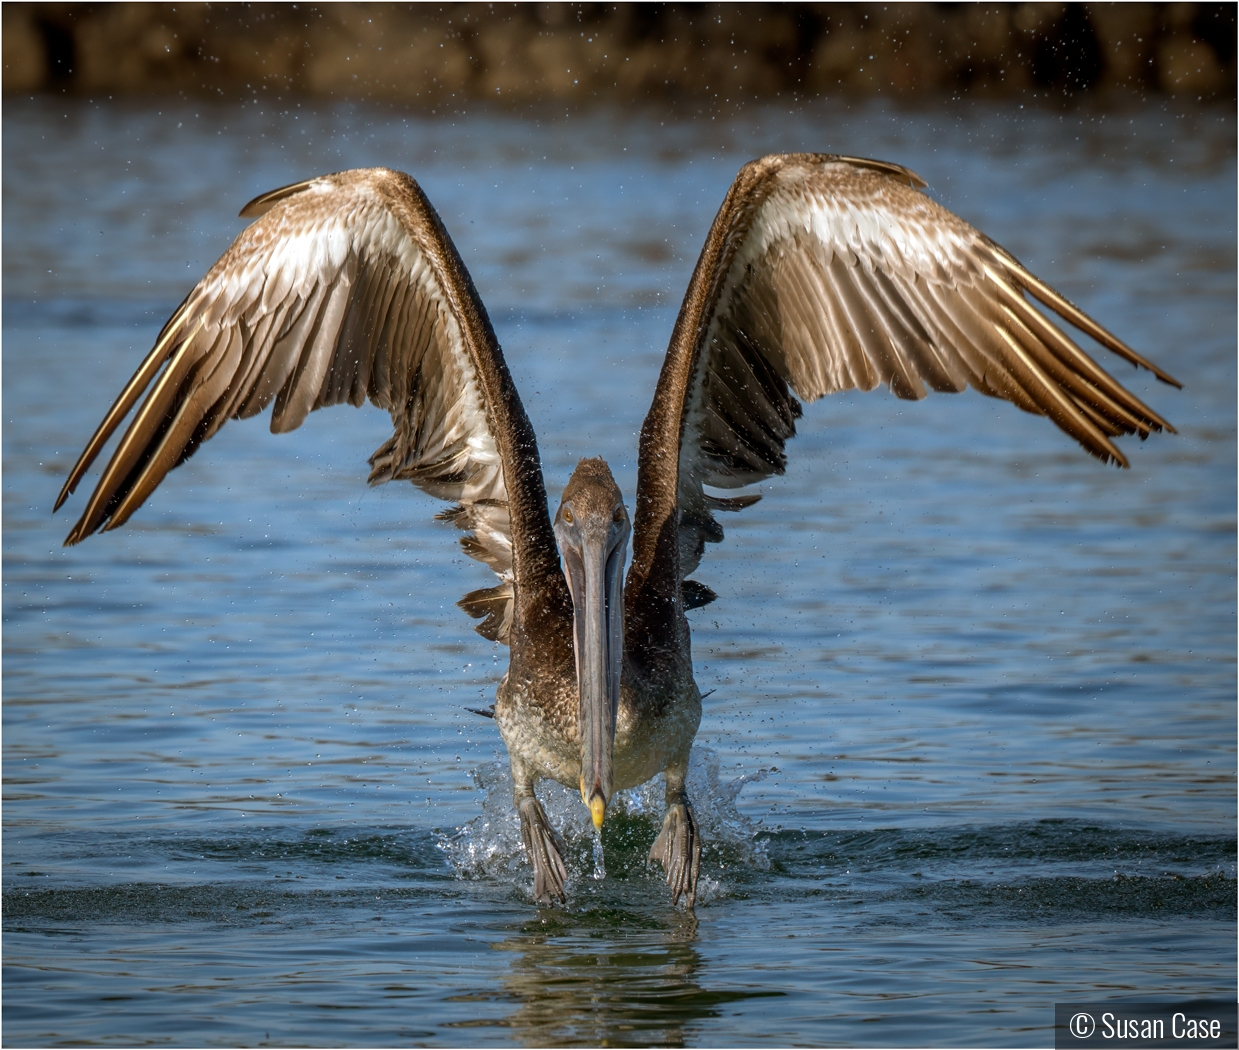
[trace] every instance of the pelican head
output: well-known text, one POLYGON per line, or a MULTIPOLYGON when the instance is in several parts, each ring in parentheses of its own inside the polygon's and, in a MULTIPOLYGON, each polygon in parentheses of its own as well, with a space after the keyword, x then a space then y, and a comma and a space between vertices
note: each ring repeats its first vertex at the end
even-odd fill
POLYGON ((608 467, 601 458, 581 460, 564 491, 553 525, 574 605, 574 642, 580 709, 581 743, 581 794, 596 827, 601 828, 613 787, 612 755, 623 661, 623 569, 631 527, 622 495, 608 467))

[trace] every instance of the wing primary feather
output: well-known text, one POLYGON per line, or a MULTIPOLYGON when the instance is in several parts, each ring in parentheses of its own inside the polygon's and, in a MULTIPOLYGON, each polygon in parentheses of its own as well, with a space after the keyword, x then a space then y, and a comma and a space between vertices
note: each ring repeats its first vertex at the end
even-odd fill
POLYGON ((171 331, 182 326, 187 318, 193 315, 201 301, 200 289, 201 283, 189 291, 161 328, 154 341, 154 346, 159 346, 171 331))
POLYGON ((178 348, 175 338, 189 315, 188 295, 171 319, 165 325, 152 349, 121 392, 89 441, 73 467, 53 506, 53 513, 61 507, 69 495, 73 493, 81 478, 91 465, 101 449, 141 395, 167 357, 178 348))
POLYGON ((204 415, 180 462, 188 458, 199 445, 213 436, 228 419, 238 418, 238 406, 252 380, 252 376, 259 370, 270 349, 270 343, 266 336, 275 325, 276 317, 269 314, 261 320, 257 329, 252 330, 240 323, 236 330, 240 340, 240 352, 224 392, 204 415))
POLYGON ((1094 385, 1129 412, 1143 418, 1156 427, 1177 434, 1174 427, 1109 375, 1069 338, 1028 303, 1019 292, 1000 281, 996 281, 1001 291, 1002 299, 1064 364, 1083 375, 1094 385))
POLYGON ((994 332, 1002 341, 1010 352, 1005 363, 1021 387, 1046 415, 1094 454, 1106 462, 1113 460, 1123 467, 1129 466, 1126 459, 1103 432, 1095 426, 1068 395, 1046 375, 1035 359, 1035 353, 1027 343, 1032 341, 1031 334, 1016 322, 1004 325, 994 318, 991 322, 994 332))
POLYGON ((981 322, 970 304, 965 303, 959 290, 936 284, 931 289, 926 281, 918 280, 908 287, 928 316, 934 317, 943 334, 944 342, 955 349, 971 373, 973 386, 982 393, 1008 400, 1032 414, 1043 415, 1044 411, 1029 395, 1010 372, 1006 362, 997 359, 982 347, 994 344, 992 327, 980 330, 981 322))
POLYGON ((1054 312, 1110 350, 1137 366, 1149 370, 1161 381, 1181 389, 1182 384, 1156 365, 1133 350, 1064 297, 1027 270, 1011 255, 990 240, 987 245, 995 250, 1008 265, 1015 280, 1031 294, 1054 312))
POLYGON ((709 388, 704 394, 702 409, 710 421, 700 437, 700 448, 710 466, 706 471, 708 483, 754 472, 760 477, 783 472, 786 463, 782 451, 784 443, 794 432, 794 418, 785 384, 754 345, 745 336, 743 330, 724 326, 731 340, 716 348, 709 361, 709 388))
POLYGON ((1074 371, 1049 349, 1036 333, 1023 323, 1023 319, 1005 303, 1000 303, 998 307, 1006 313, 1011 327, 1025 337, 1020 340, 1022 345, 1034 355, 1042 369, 1066 390, 1077 406, 1084 400, 1103 415, 1109 424, 1118 427, 1117 433, 1138 433, 1147 438, 1151 425, 1115 402, 1085 377, 1074 371))
POLYGON ((1111 417, 1104 416, 1095 408, 1089 402, 1085 397, 1074 393, 1068 393, 1081 412, 1085 414, 1102 432, 1111 437, 1117 437, 1124 434, 1138 433, 1142 440, 1149 435, 1149 430, 1146 426, 1132 427, 1115 423, 1111 417))
POLYGON ((200 326, 181 344, 144 400, 135 417, 128 427, 80 518, 65 540, 65 546, 72 546, 93 532, 107 515, 108 507, 154 435, 159 431, 160 423, 182 380, 196 359, 193 353, 194 344, 202 330, 200 326))
POLYGON ((103 530, 109 531, 123 525, 154 490, 171 469, 186 458, 186 449, 210 407, 224 394, 241 355, 241 339, 234 327, 222 333, 209 352, 201 357, 182 384, 182 392, 188 387, 188 393, 182 397, 178 394, 181 403, 154 451, 147 459, 136 479, 127 481, 119 503, 112 512, 103 530))

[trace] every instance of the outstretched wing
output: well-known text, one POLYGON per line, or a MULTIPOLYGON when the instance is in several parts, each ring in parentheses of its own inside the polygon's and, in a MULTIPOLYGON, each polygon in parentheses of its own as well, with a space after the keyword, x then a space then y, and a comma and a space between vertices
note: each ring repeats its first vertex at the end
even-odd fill
POLYGON ((513 615, 513 581, 522 569, 555 566, 549 586, 562 585, 535 441, 482 303, 441 221, 415 181, 403 174, 378 167, 327 175, 264 194, 243 208, 242 217, 256 217, 182 303, 83 451, 58 497, 56 508, 70 495, 114 431, 141 400, 66 545, 123 524, 164 479, 229 419, 251 417, 273 403, 271 431, 292 431, 315 409, 344 402, 359 406, 367 400, 390 412, 395 432, 370 458, 372 484, 403 478, 456 506, 440 515, 469 533, 461 542, 468 554, 490 565, 501 578, 499 586, 470 594, 461 602, 487 638, 506 640, 513 615))
POLYGON ((801 403, 838 391, 886 386, 900 398, 923 399, 928 389, 957 392, 969 386, 1049 418, 1101 460, 1128 466, 1112 437, 1174 428, 1113 379, 1027 300, 1026 293, 1115 353, 1178 387, 1171 377, 1144 359, 1022 267, 1010 253, 917 190, 926 183, 895 164, 829 155, 791 154, 768 156, 741 169, 713 223, 681 309, 641 439, 633 582, 684 579, 680 600, 689 607, 713 600, 708 588, 684 578, 697 567, 705 545, 724 536, 712 512, 739 510, 760 498, 754 494, 725 500, 705 494, 703 486, 733 490, 785 471, 784 445, 794 434, 801 403), (676 544, 666 543, 671 522, 676 523, 676 544))

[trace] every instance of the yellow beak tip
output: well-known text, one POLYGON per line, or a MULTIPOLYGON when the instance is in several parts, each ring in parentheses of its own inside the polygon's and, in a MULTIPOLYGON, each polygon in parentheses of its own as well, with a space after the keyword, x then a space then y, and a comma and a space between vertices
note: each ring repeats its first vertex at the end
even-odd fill
POLYGON ((597 795, 590 801, 589 806, 595 828, 600 830, 603 825, 606 807, 606 801, 600 796, 597 795))

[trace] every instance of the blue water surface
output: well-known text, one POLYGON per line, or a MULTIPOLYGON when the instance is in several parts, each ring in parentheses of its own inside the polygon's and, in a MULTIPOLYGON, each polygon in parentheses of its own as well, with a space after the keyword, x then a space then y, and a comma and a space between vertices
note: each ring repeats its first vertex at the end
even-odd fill
POLYGON ((365 105, 6 99, 3 129, 3 1035, 12 1045, 1050 1045, 1055 1001, 1235 995, 1236 226, 1234 113, 1179 103, 1065 111, 987 102, 907 109, 882 102, 758 106, 735 112, 481 110, 427 118, 365 105), (696 917, 677 909, 642 860, 657 829, 656 789, 631 794, 607 826, 600 874, 580 804, 556 788, 546 796, 569 838, 570 900, 564 908, 533 904, 495 725, 469 711, 489 704, 507 652, 478 637, 453 602, 488 576, 461 553, 435 502, 406 484, 367 490, 365 459, 390 433, 385 413, 341 408, 315 414, 295 435, 270 436, 263 418, 231 424, 167 481, 123 530, 61 548, 86 491, 53 519, 50 507, 76 455, 172 309, 243 225, 235 211, 256 193, 324 171, 383 164, 413 173, 439 210, 484 298, 540 440, 552 501, 580 455, 605 455, 631 501, 637 436, 684 287, 712 216, 740 164, 767 151, 804 149, 883 157, 918 170, 933 193, 1185 385, 1179 392, 1088 344, 1108 368, 1180 431, 1122 443, 1133 469, 1103 468, 1045 420, 971 393, 904 403, 878 390, 807 405, 786 476, 762 485, 763 502, 735 517, 696 575, 721 597, 693 615, 695 670, 707 697, 691 782, 709 839, 696 917))

